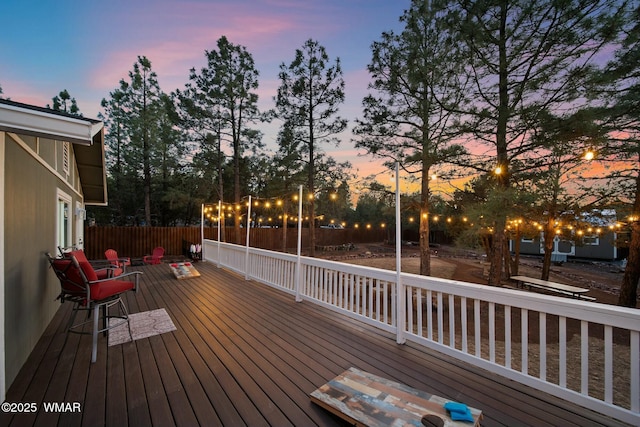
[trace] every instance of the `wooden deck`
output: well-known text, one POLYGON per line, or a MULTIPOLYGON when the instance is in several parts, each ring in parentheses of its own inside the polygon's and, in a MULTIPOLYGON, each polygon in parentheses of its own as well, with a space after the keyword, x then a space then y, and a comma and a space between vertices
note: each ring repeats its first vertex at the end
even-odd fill
POLYGON ((310 401, 310 393, 348 368, 354 367, 429 393, 465 403, 483 411, 482 426, 544 426, 622 425, 613 420, 434 352, 412 344, 396 345, 394 336, 308 302, 296 303, 290 295, 206 263, 199 263, 200 278, 176 280, 167 264, 138 268, 144 272, 141 292, 126 298, 131 313, 164 307, 177 327, 176 331, 108 348, 105 337, 100 337, 97 363, 90 364, 91 341, 89 336, 65 333, 64 328, 70 312, 70 303, 63 304, 7 394, 7 402, 36 403, 37 412, 18 414, 0 413, 1 426, 171 426, 217 425, 232 426, 321 426, 344 425, 339 419, 310 401), (81 412, 46 412, 43 402, 81 403, 81 412))

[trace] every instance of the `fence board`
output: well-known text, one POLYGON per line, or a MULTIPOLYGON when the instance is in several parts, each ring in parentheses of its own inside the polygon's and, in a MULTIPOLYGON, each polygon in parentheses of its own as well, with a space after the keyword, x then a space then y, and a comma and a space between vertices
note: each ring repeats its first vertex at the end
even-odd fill
MULTIPOLYGON (((201 243, 201 227, 131 227, 93 226, 85 227, 84 238, 84 248, 89 259, 104 259, 104 252, 108 249, 115 249, 120 256, 138 258, 151 253, 154 247, 161 246, 165 249, 165 255, 185 255, 184 242, 201 243)), ((339 230, 333 229, 316 229, 316 241, 318 246, 334 246, 352 243, 356 244, 380 242, 388 238, 386 230, 346 229, 339 230)), ((283 247, 283 228, 251 228, 250 233, 250 246, 263 249, 282 251, 283 247)), ((246 243, 245 229, 240 229, 240 234, 236 240, 234 227, 225 227, 226 241, 243 245, 246 243)), ((297 246, 297 229, 289 228, 286 233, 286 247, 288 251, 294 251, 297 246)), ((206 239, 217 240, 217 228, 208 227, 203 230, 206 239)), ((302 231, 302 248, 309 248, 309 230, 305 227, 302 231)))

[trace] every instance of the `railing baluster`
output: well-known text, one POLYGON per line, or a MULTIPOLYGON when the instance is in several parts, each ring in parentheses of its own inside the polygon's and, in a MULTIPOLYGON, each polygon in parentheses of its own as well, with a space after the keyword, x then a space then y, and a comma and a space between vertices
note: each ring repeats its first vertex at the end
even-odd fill
POLYGON ((423 336, 423 312, 422 293, 422 289, 417 288, 415 289, 416 297, 417 322, 417 336, 423 336))
POLYGON ((463 296, 461 299, 461 319, 462 341, 462 350, 464 353, 468 353, 468 344, 467 339, 468 341, 467 326, 468 328, 467 319, 467 298, 463 296))
POLYGON ((640 413, 640 332, 636 331, 631 331, 630 336, 630 374, 629 378, 630 384, 630 404, 632 412, 636 413, 640 413))
POLYGON ((521 372, 526 375, 528 372, 528 309, 521 309, 521 372))
POLYGON ((611 404, 613 400, 613 332, 612 327, 607 325, 604 329, 604 354, 605 358, 604 362, 604 401, 611 404))
POLYGON ((451 348, 455 348, 455 303, 453 294, 449 294, 448 298, 449 308, 449 345, 451 348))
POLYGON ((367 289, 368 291, 368 307, 369 317, 374 318, 374 312, 373 297, 375 289, 375 284, 373 278, 369 278, 367 279, 368 285, 367 289))
POLYGON ((559 320, 559 385, 564 388, 567 384, 567 346, 566 323, 566 317, 560 315, 559 320))
POLYGON ((428 334, 427 338, 430 340, 433 340, 433 297, 432 292, 431 290, 427 290, 427 302, 426 300, 427 308, 427 328, 428 334))
POLYGON ((481 308, 480 304, 480 300, 476 299, 474 302, 474 325, 475 353, 476 357, 481 358, 481 333, 480 308, 481 308))
POLYGON ((589 359, 588 361, 589 346, 588 322, 583 320, 581 323, 581 393, 588 396, 589 372, 589 359))
POLYGON ((539 378, 546 381, 547 362, 546 349, 547 351, 546 340, 546 313, 539 313, 539 337, 540 371, 539 378))
POLYGON ((389 313, 389 297, 388 299, 389 293, 389 282, 385 281, 383 283, 383 309, 384 321, 385 323, 389 323, 388 319, 389 313))
POLYGON ((504 329, 505 337, 504 335, 505 361, 505 367, 511 370, 511 354, 512 350, 511 345, 511 306, 505 304, 504 309, 504 329))
POLYGON ((489 360, 493 363, 495 363, 495 303, 491 302, 489 304, 489 324, 488 328, 489 338, 489 360))
POLYGON ((437 292, 437 317, 438 337, 438 341, 441 345, 443 342, 443 301, 442 292, 437 292))
POLYGON ((407 305, 407 330, 413 333, 414 332, 413 313, 414 304, 413 302, 413 298, 411 297, 412 293, 412 287, 410 286, 406 286, 406 291, 407 299, 406 297, 407 305))

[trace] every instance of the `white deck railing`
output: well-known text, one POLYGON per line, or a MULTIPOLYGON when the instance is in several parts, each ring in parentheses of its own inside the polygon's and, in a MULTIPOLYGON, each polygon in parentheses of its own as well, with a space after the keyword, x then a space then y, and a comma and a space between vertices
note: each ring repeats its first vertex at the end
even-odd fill
POLYGON ((396 334, 398 343, 410 340, 448 355, 634 425, 640 425, 640 310, 626 308, 528 292, 404 273, 400 275, 401 300, 397 299, 397 274, 391 271, 324 260, 205 240, 203 256, 206 260, 282 290, 296 296, 359 319, 371 325, 396 334))

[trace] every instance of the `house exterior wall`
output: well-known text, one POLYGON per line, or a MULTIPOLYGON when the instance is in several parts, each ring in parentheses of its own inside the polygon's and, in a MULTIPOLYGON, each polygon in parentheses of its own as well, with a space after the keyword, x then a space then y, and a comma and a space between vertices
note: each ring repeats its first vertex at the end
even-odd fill
MULTIPOLYGON (((618 252, 615 243, 615 232, 605 232, 598 235, 597 244, 588 244, 585 242, 594 242, 590 239, 585 239, 577 240, 573 248, 567 240, 559 243, 559 253, 565 253, 572 257, 599 260, 616 260, 618 257, 618 252)), ((520 253, 525 254, 532 254, 539 255, 543 253, 541 249, 541 238, 537 237, 530 241, 522 241, 520 245, 520 253)))
POLYGON ((72 149, 69 150, 69 175, 62 173, 61 153, 63 142, 39 138, 17 136, 5 133, 5 188, 4 263, 5 293, 4 307, 5 325, 5 360, 6 384, 10 385, 60 305, 56 298, 59 292, 58 281, 50 270, 45 256, 47 252, 55 254, 57 250, 56 245, 58 194, 63 193, 71 199, 69 214, 74 219, 70 221, 71 242, 76 241, 75 210, 76 202, 82 203, 82 194, 78 191, 79 185, 73 161, 72 149))

